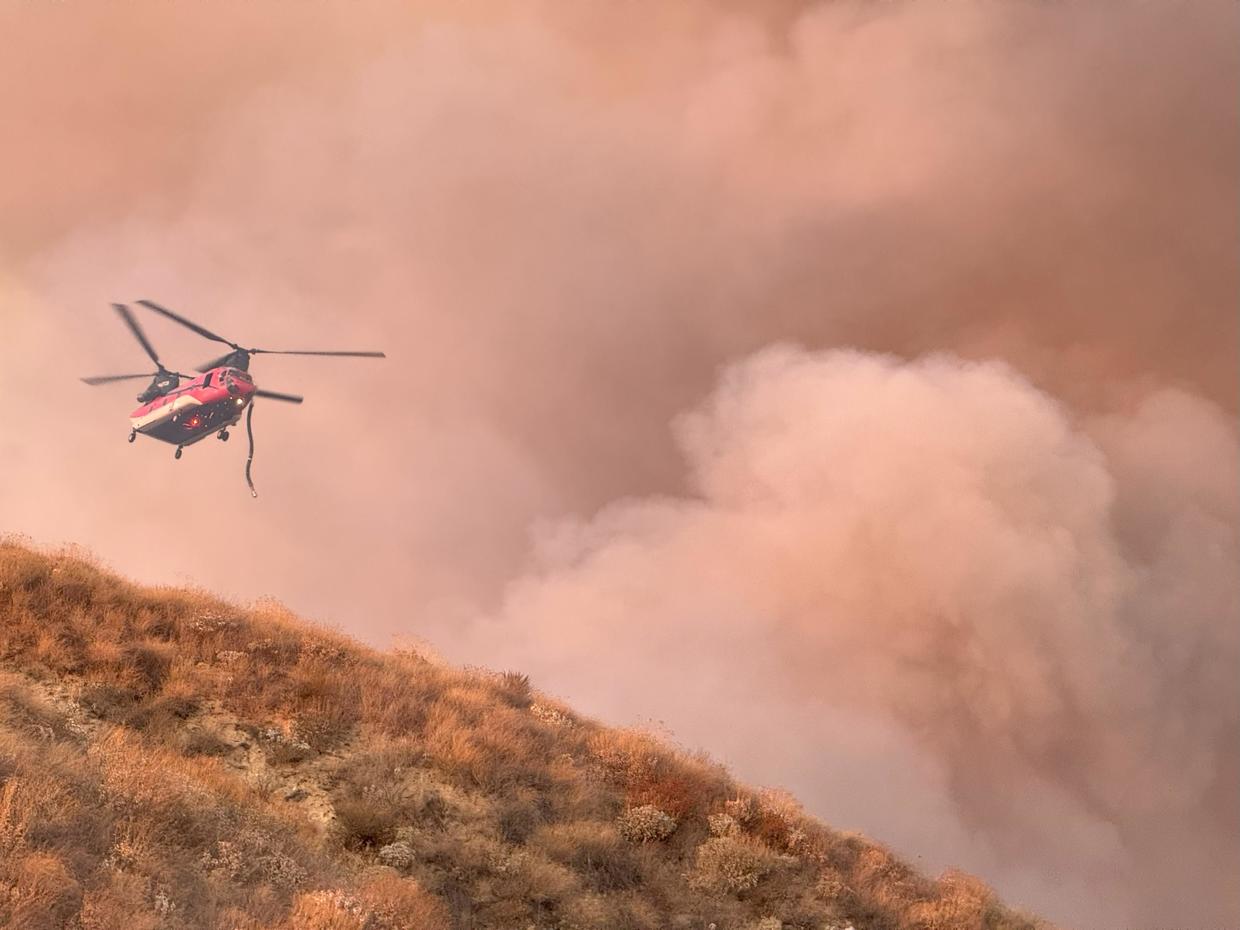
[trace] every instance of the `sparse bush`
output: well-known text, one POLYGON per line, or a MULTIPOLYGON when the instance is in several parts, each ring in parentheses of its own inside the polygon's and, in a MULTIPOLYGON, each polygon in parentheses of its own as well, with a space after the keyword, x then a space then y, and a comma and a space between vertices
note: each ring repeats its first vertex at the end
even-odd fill
POLYGON ((617 826, 620 833, 627 841, 640 843, 665 841, 675 830, 677 825, 676 819, 653 805, 648 804, 626 810, 617 820, 617 826))
POLYGON ((245 829, 225 839, 217 840, 212 849, 202 855, 198 861, 205 872, 218 873, 229 881, 242 884, 267 884, 280 888, 294 888, 303 884, 307 876, 304 868, 275 845, 273 838, 253 829, 245 829))
POLYGON ((211 610, 207 610, 192 619, 189 624, 189 629, 195 633, 206 636, 235 631, 239 626, 239 622, 236 618, 211 610))
POLYGON ((545 796, 535 795, 522 797, 506 798, 498 802, 496 808, 497 826, 500 837, 507 843, 523 844, 533 832, 551 818, 551 805, 545 796))
POLYGON ((744 796, 727 800, 724 805, 724 812, 735 820, 738 825, 744 828, 752 824, 758 816, 758 804, 752 797, 744 796))
POLYGON ((415 854, 409 843, 399 840, 379 848, 377 856, 378 861, 383 865, 402 871, 411 868, 416 860, 415 854))
POLYGON ((257 730, 257 736, 269 764, 274 766, 293 765, 304 762, 317 754, 310 744, 282 728, 275 726, 267 726, 257 730))
POLYGON ((180 740, 181 751, 188 756, 208 756, 213 757, 226 755, 232 750, 232 746, 218 735, 208 730, 197 729, 186 733, 180 740))
POLYGON ((139 693, 132 688, 120 685, 107 683, 88 684, 83 688, 81 700, 89 712, 107 721, 121 723, 132 711, 140 699, 139 693))
POLYGON ((402 820, 400 811, 390 805, 363 796, 339 800, 334 805, 336 831, 339 840, 347 848, 352 849, 383 846, 395 838, 395 832, 402 820))
POLYGON ((7 894, 0 895, 0 925, 28 930, 59 930, 81 906, 81 889, 62 860, 54 855, 38 852, 29 852, 4 867, 7 878, 0 886, 7 894))
POLYGON ((708 820, 709 829, 712 836, 721 837, 738 836, 741 832, 740 825, 732 815, 725 813, 709 815, 708 820))
POLYGON ((303 658, 316 660, 334 668, 355 665, 356 657, 350 654, 345 646, 319 640, 308 640, 301 643, 301 654, 303 658))
POLYGON ((515 900, 526 902, 538 909, 551 906, 573 894, 580 886, 577 877, 568 867, 551 859, 539 850, 526 847, 519 847, 496 863, 496 884, 515 900))
POLYGON ((609 825, 590 821, 550 825, 539 830, 531 839, 531 844, 542 850, 552 859, 570 867, 596 890, 605 892, 634 887, 642 881, 641 861, 633 848, 624 842, 614 828, 609 825))
POLYGON ((595 760, 595 770, 602 779, 625 788, 629 806, 654 805, 680 821, 724 798, 732 786, 726 775, 720 768, 670 750, 645 732, 628 731, 601 731, 590 736, 589 747, 595 760))
POLYGON ((574 720, 568 713, 551 705, 543 703, 534 703, 529 705, 529 711, 535 718, 551 726, 559 728, 569 728, 574 726, 574 720))
POLYGON ((725 836, 710 838, 698 847, 695 857, 695 867, 689 882, 700 890, 719 891, 737 895, 754 888, 782 862, 781 858, 760 842, 746 836, 725 836))
POLYGON ((158 690, 167 677, 171 664, 171 652, 166 643, 151 641, 124 646, 122 660, 127 677, 133 680, 139 693, 145 695, 153 693, 158 690))
POLYGON ((84 894, 78 919, 81 930, 157 930, 161 921, 146 896, 144 882, 136 876, 113 872, 103 885, 91 889, 84 894))
POLYGON ((366 909, 367 919, 364 930, 450 930, 451 920, 444 906, 413 880, 389 875, 381 875, 370 880, 359 889, 358 898, 366 909))
POLYGON ((498 692, 501 698, 514 707, 524 708, 529 706, 532 693, 531 683, 528 675, 513 671, 507 671, 500 676, 498 692))

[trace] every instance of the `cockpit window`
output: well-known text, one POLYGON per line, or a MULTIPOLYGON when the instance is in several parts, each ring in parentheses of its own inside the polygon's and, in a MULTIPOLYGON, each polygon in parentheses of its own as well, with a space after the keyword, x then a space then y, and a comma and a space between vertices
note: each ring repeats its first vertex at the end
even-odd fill
POLYGON ((234 370, 225 373, 225 383, 227 388, 231 393, 236 394, 241 392, 240 384, 252 384, 252 380, 248 374, 240 371, 234 370))

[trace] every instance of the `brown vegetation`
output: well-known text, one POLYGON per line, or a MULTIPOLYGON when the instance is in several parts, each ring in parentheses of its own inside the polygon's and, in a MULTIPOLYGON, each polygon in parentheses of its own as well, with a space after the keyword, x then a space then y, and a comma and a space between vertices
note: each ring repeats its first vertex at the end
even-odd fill
POLYGON ((239 610, 198 592, 136 587, 71 553, 43 554, 13 542, 0 542, 0 927, 28 930, 172 930, 484 930, 664 930, 825 930, 1019 930, 1036 924, 1003 908, 984 885, 965 875, 924 879, 869 841, 836 833, 806 816, 787 796, 747 790, 709 760, 680 752, 643 733, 610 729, 580 718, 533 689, 525 676, 449 668, 409 653, 382 655, 269 607, 239 610))

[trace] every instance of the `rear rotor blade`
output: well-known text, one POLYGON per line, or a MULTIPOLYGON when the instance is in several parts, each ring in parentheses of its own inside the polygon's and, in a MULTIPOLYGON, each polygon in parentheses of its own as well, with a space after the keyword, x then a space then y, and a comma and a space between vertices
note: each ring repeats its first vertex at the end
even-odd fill
POLYGON ((304 401, 304 397, 297 395, 286 394, 258 389, 253 392, 254 396, 291 403, 300 404, 304 401))
POLYGON ((121 381, 141 379, 148 379, 153 377, 158 373, 147 373, 143 374, 135 374, 87 377, 80 379, 85 383, 92 386, 121 381))
POLYGON ((235 349, 239 348, 238 345, 171 311, 153 302, 143 299, 136 302, 151 310, 164 316, 190 329, 205 338, 225 344, 235 349))
POLYGON ((249 354, 274 354, 318 356, 360 357, 379 358, 386 358, 385 353, 374 351, 321 351, 299 350, 282 350, 248 349, 249 354))
POLYGON ((114 302, 113 306, 152 360, 156 363, 157 367, 164 368, 155 350, 149 341, 136 319, 125 305, 114 302))

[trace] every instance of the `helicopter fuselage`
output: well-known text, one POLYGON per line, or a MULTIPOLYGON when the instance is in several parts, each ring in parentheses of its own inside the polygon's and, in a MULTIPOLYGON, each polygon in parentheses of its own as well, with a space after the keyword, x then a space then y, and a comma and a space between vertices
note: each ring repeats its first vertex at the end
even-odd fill
POLYGON ((248 372, 251 356, 259 354, 284 355, 384 358, 384 353, 376 351, 301 350, 245 348, 149 300, 139 300, 139 304, 209 340, 229 346, 232 351, 203 366, 204 373, 192 378, 165 366, 136 318, 125 304, 114 303, 113 307, 157 369, 153 374, 121 374, 84 377, 83 381, 91 386, 151 378, 150 384, 137 398, 140 406, 130 414, 131 430, 128 438, 131 443, 141 434, 175 446, 175 459, 181 459, 184 446, 193 444, 214 433, 221 441, 229 438, 228 428, 245 416, 249 448, 244 473, 252 495, 257 496, 250 473, 254 452, 252 425, 253 404, 256 398, 298 404, 305 399, 299 395, 258 389, 248 372))
POLYGON ((218 434, 239 421, 251 402, 256 387, 248 372, 225 366, 212 369, 140 406, 129 415, 133 434, 140 434, 181 447, 195 443, 214 433, 218 434))

